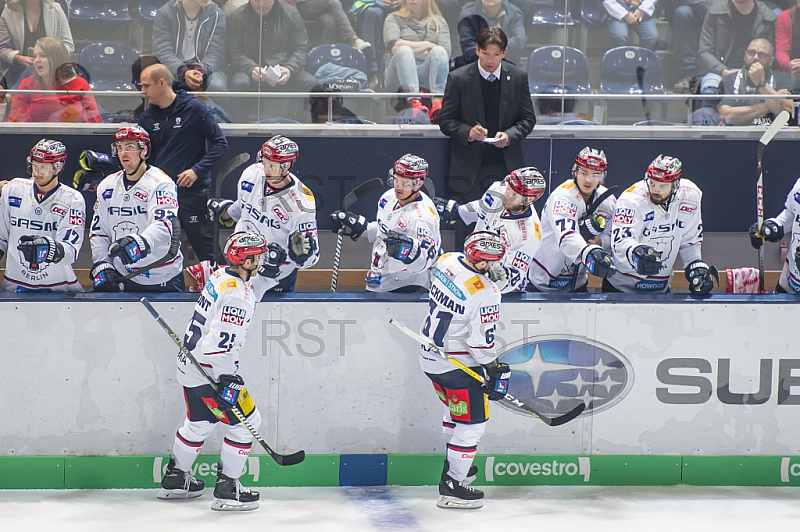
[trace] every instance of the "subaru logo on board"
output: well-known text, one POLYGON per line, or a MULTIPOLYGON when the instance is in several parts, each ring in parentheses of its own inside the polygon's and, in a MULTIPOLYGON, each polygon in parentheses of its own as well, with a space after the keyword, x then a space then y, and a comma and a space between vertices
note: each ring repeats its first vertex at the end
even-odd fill
MULTIPOLYGON (((510 393, 516 398, 532 407, 545 416, 564 414, 582 402, 592 405, 582 415, 592 412, 600 412, 608 409, 623 399, 631 389, 634 380, 632 365, 621 353, 606 345, 579 336, 559 335, 548 335, 512 344, 498 359, 508 364, 512 371, 509 386, 510 393)), ((532 415, 506 401, 501 401, 499 405, 522 415, 532 415)))

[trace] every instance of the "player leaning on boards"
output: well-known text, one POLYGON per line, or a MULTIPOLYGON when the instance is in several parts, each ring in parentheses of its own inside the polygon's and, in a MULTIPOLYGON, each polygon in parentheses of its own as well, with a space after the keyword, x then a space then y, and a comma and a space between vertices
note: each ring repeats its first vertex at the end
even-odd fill
POLYGON ((789 250, 794 252, 788 253, 783 265, 780 277, 775 288, 775 293, 784 293, 795 294, 800 293, 800 179, 798 179, 786 198, 784 210, 776 217, 765 219, 759 232, 757 222, 751 225, 749 229, 751 244, 755 249, 759 249, 763 244, 764 240, 771 242, 779 242, 784 237, 787 226, 791 230, 791 238, 789 250))
POLYGON ((431 199, 421 190, 428 175, 428 164, 426 159, 408 153, 395 162, 389 173, 388 183, 392 188, 383 194, 378 203, 377 220, 368 223, 364 216, 338 210, 332 213, 333 232, 341 231, 355 241, 366 231, 369 241, 373 243, 370 268, 366 278, 366 291, 380 292, 411 293, 430 287, 429 269, 440 253, 441 239, 439 228, 439 216, 431 199))
POLYGON ((161 292, 184 291, 183 256, 179 251, 173 259, 129 280, 121 281, 124 275, 160 260, 169 253, 173 238, 172 218, 178 217, 177 189, 173 180, 158 168, 146 163, 150 150, 150 139, 146 131, 138 126, 119 128, 111 146, 112 156, 119 158, 122 170, 106 177, 97 187, 97 201, 90 231, 90 239, 93 262, 91 273, 94 291, 161 292))
POLYGON ((236 404, 251 425, 257 429, 261 422, 261 415, 245 387, 243 378, 237 374, 240 353, 258 301, 251 280, 263 262, 268 247, 265 238, 257 233, 235 232, 225 244, 224 254, 230 266, 218 269, 209 277, 196 304, 194 313, 186 331, 183 342, 210 376, 217 382, 217 391, 181 352, 177 358, 177 380, 182 386, 187 409, 183 424, 176 433, 173 447, 158 497, 164 499, 183 499, 201 496, 205 483, 192 477, 189 472, 203 445, 219 422, 230 426, 222 443, 212 510, 251 510, 258 507, 259 493, 243 487, 239 481, 252 445, 253 436, 230 411, 236 404))
POLYGON ((572 179, 566 181, 554 189, 542 210, 542 243, 533 259, 529 273, 528 290, 545 292, 556 291, 586 292, 588 288, 588 273, 604 278, 614 273, 613 261, 610 254, 610 232, 605 229, 611 224, 616 198, 610 194, 600 201, 608 190, 603 184, 607 176, 608 163, 604 151, 585 146, 578 154, 572 169, 572 179))
POLYGON ((294 292, 298 269, 310 268, 318 262, 319 254, 315 200, 312 192, 290 171, 299 156, 298 146, 294 141, 282 136, 274 136, 262 145, 258 161, 245 169, 238 183, 236 201, 220 198, 211 198, 207 204, 209 216, 212 220, 219 219, 222 225, 229 227, 236 223, 235 231, 249 231, 262 235, 270 245, 264 265, 253 279, 253 283, 258 301, 267 292, 294 292))
POLYGON ((487 275, 492 263, 501 261, 506 251, 505 243, 499 235, 487 230, 470 233, 465 240, 464 253, 447 253, 441 256, 432 267, 429 312, 421 328, 421 335, 443 349, 447 355, 486 377, 484 385, 440 356, 429 352, 425 346, 420 349, 420 366, 432 382, 437 395, 445 406, 442 428, 447 444, 446 456, 439 486, 440 498, 437 505, 442 508, 482 508, 483 492, 468 486, 475 480, 477 469, 472 463, 489 415, 488 400, 499 400, 505 397, 511 372, 507 364, 497 362, 495 338, 496 324, 499 320, 501 292, 487 275))
POLYGON ((691 294, 706 295, 713 289, 716 269, 703 262, 701 256, 701 246, 703 235, 701 208, 702 192, 694 183, 682 177, 682 164, 679 159, 661 154, 649 166, 643 180, 630 187, 618 198, 612 224, 612 247, 614 265, 620 274, 603 280, 603 291, 637 293, 669 293, 674 262, 679 254, 685 266, 685 272, 691 294))
POLYGON ((64 167, 67 156, 65 145, 58 141, 42 139, 33 147, 27 160, 27 169, 33 178, 16 178, 4 185, 0 197, 0 258, 7 253, 6 268, 2 285, 5 291, 56 291, 83 292, 73 270, 73 264, 76 260, 84 238, 85 212, 85 203, 81 194, 75 190, 59 183, 58 176, 64 167))
POLYGON ((476 222, 475 231, 489 231, 499 234, 505 242, 506 252, 502 261, 491 262, 488 275, 500 288, 501 293, 525 290, 530 263, 541 244, 541 222, 532 204, 544 194, 547 184, 541 173, 535 167, 525 167, 513 171, 502 181, 494 182, 479 200, 473 201, 465 205, 459 205, 453 200, 434 198, 434 202, 439 210, 443 225, 454 221, 456 214, 468 225, 476 222))

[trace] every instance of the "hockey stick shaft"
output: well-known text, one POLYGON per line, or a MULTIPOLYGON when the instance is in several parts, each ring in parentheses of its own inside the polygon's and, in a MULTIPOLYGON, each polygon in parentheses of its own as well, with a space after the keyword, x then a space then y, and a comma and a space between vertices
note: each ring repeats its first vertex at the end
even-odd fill
MULTIPOLYGON (((422 345, 430 352, 449 362, 467 374, 474 379, 484 384, 485 379, 471 368, 467 366, 457 359, 449 357, 442 349, 413 331, 401 323, 392 318, 388 321, 402 332, 422 345)), ((538 418, 550 426, 556 426, 561 425, 570 421, 582 413, 586 409, 586 404, 582 403, 566 414, 552 418, 542 414, 523 402, 515 398, 511 394, 507 394, 502 400, 516 407, 524 410, 530 414, 538 418)))
MULTIPOLYGON (((250 159, 250 154, 246 152, 242 152, 227 162, 220 171, 215 182, 215 198, 219 198, 223 184, 226 179, 231 172, 241 165, 247 163, 250 159)), ((217 265, 222 263, 220 255, 219 245, 220 229, 218 220, 213 220, 213 253, 214 261, 217 265)))
POLYGON ((340 229, 337 234, 337 238, 335 250, 334 257, 332 272, 331 288, 330 292, 336 292, 337 285, 338 279, 338 273, 340 265, 342 247, 343 243, 343 234, 340 229))
MULTIPOLYGON (((283 466, 293 465, 302 462, 305 457, 305 452, 301 450, 289 455, 283 455, 274 451, 246 418, 237 405, 234 405, 232 409, 233 414, 252 435, 276 463, 283 466)), ((217 383, 213 379, 202 367, 191 352, 185 346, 181 340, 146 298, 141 298, 140 301, 152 316, 172 339, 179 349, 208 381, 215 391, 217 391, 217 383)))

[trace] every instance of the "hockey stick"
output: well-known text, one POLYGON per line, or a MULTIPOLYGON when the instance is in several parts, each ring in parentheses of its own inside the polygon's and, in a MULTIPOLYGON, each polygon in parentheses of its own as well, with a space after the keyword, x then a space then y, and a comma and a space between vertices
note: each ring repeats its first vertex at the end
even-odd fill
MULTIPOLYGON (((294 465, 303 461, 306 453, 302 450, 286 455, 280 454, 272 449, 245 417, 236 404, 232 409, 233 414, 248 430, 269 455, 278 465, 285 466, 294 465)), ((198 370, 209 382, 215 391, 217 391, 217 384, 200 365, 194 356, 184 345, 171 328, 155 309, 147 299, 143 297, 140 301, 152 316, 156 320, 172 339, 176 344, 182 353, 190 359, 192 363, 198 370)))
MULTIPOLYGON (((385 187, 384 181, 379 178, 373 178, 355 188, 342 199, 340 206, 340 211, 348 211, 351 206, 359 199, 370 193, 381 190, 385 187)), ((343 240, 343 231, 341 228, 337 234, 337 238, 332 271, 331 292, 336 292, 343 240)))
MULTIPOLYGON (((484 378, 467 366, 458 360, 450 357, 440 348, 426 339, 411 330, 401 323, 392 318, 388 322, 405 334, 419 343, 431 352, 454 365, 481 383, 485 383, 484 378)), ((574 419, 582 413, 586 407, 586 403, 582 403, 565 414, 555 417, 548 417, 538 412, 531 407, 507 393, 503 400, 516 407, 524 410, 530 414, 538 418, 550 426, 558 426, 566 423, 574 419)))
POLYGON ((651 118, 650 116, 650 112, 648 107, 644 89, 644 77, 645 69, 641 66, 636 66, 636 73, 637 83, 642 95, 642 99, 643 111, 645 115, 645 119, 649 122, 651 118))
MULTIPOLYGON (((762 158, 764 149, 783 126, 787 124, 789 117, 789 113, 784 110, 777 115, 760 139, 757 149, 757 166, 758 170, 757 191, 757 226, 760 234, 764 222, 763 199, 763 179, 762 158)), ((758 289, 759 293, 765 293, 764 244, 764 239, 763 235, 758 234, 762 240, 762 244, 758 250, 758 266, 759 282, 758 289)))
MULTIPOLYGON (((614 186, 608 187, 606 191, 599 196, 588 208, 584 216, 587 217, 592 216, 598 207, 619 188, 615 184, 614 186)), ((574 271, 568 287, 568 293, 573 291, 583 265, 582 263, 578 262, 574 271)))
MULTIPOLYGON (((241 165, 247 163, 250 159, 250 154, 246 152, 242 152, 227 162, 221 169, 216 178, 215 185, 215 198, 219 198, 220 196, 223 183, 230 173, 241 165)), ((221 264, 223 263, 219 248, 220 225, 218 220, 212 220, 214 225, 213 236, 213 256, 215 264, 221 264)))

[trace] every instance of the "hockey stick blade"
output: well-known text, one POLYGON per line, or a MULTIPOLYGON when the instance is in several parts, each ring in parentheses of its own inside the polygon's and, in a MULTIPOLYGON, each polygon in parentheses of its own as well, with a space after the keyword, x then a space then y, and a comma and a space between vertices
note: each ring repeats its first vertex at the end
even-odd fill
POLYGON ((383 190, 386 186, 385 181, 379 178, 374 178, 359 185, 346 195, 344 197, 341 202, 341 210, 345 211, 349 210, 352 205, 361 198, 373 192, 383 190))
POLYGON ((595 200, 588 208, 586 214, 587 216, 591 216, 607 198, 614 194, 619 186, 615 185, 610 187, 598 197, 595 200))
MULTIPOLYGON (((252 426, 236 405, 232 409, 233 414, 252 435, 257 442, 262 446, 267 453, 278 465, 285 466, 295 465, 303 461, 306 453, 302 450, 286 455, 278 453, 272 449, 258 432, 256 428, 252 426)), ((217 390, 217 383, 213 379, 200 365, 192 353, 188 350, 180 339, 147 299, 143 297, 140 301, 152 316, 178 347, 182 354, 188 357, 191 362, 208 381, 215 391, 217 390)))
MULTIPOLYGON (((440 348, 428 340, 419 335, 401 323, 392 318, 388 322, 431 352, 454 365, 469 375, 483 384, 485 381, 479 374, 458 360, 450 357, 440 348)), ((568 412, 562 415, 554 417, 549 417, 542 414, 523 402, 513 396, 509 393, 502 399, 508 403, 529 413, 542 421, 549 426, 557 426, 562 425, 578 417, 586 408, 586 403, 581 403, 568 412)))
POLYGON ((787 124, 790 116, 788 112, 784 110, 779 113, 774 119, 763 135, 759 138, 759 143, 761 147, 767 146, 781 128, 787 124))

